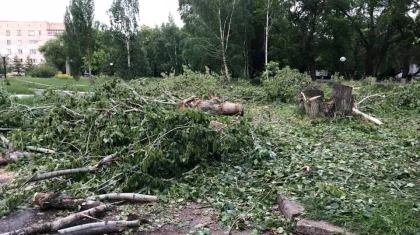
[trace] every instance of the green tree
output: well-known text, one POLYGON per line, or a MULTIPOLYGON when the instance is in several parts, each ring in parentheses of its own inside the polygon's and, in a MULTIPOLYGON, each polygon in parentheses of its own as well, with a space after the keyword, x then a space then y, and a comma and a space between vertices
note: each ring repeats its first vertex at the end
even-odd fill
POLYGON ((87 59, 87 61, 90 81, 93 82, 92 77, 92 69, 91 67, 94 50, 95 35, 94 24, 94 0, 70 0, 70 4, 67 8, 64 19, 67 34, 63 37, 67 45, 67 51, 71 61, 72 72, 80 73, 82 63, 83 65, 82 58, 84 55, 87 59))
POLYGON ((39 51, 43 54, 45 59, 48 64, 52 65, 58 70, 62 72, 66 72, 66 59, 67 57, 66 52, 66 48, 64 45, 64 35, 61 34, 55 39, 47 41, 44 45, 39 48, 39 51))
POLYGON ((24 66, 21 58, 19 58, 16 54, 13 60, 12 68, 14 72, 16 72, 20 75, 24 70, 24 66))
POLYGON ((112 35, 113 33, 115 47, 114 54, 115 61, 118 74, 125 79, 130 79, 142 76, 147 76, 151 73, 149 64, 143 51, 138 31, 139 5, 138 0, 114 0, 109 10, 110 16, 112 35))
POLYGON ((384 62, 389 49, 394 43, 399 43, 403 38, 402 34, 398 33, 407 26, 403 22, 407 19, 410 9, 413 9, 413 3, 417 1, 405 0, 394 1, 384 0, 378 0, 374 1, 368 0, 333 0, 336 8, 350 21, 352 26, 359 36, 359 39, 365 50, 365 76, 378 76, 381 66, 384 62))
POLYGON ((29 56, 27 56, 24 67, 25 73, 29 73, 31 71, 35 68, 35 66, 32 60, 29 56))
POLYGON ((236 21, 238 13, 242 11, 242 7, 245 2, 244 0, 212 0, 208 1, 194 0, 181 0, 179 1, 181 16, 186 24, 186 28, 195 39, 187 41, 187 45, 195 44, 200 46, 201 55, 205 53, 212 58, 217 60, 221 63, 223 72, 228 82, 231 80, 231 76, 228 63, 229 63, 229 53, 235 46, 232 42, 231 37, 235 31, 240 31, 239 27, 244 26, 236 21))

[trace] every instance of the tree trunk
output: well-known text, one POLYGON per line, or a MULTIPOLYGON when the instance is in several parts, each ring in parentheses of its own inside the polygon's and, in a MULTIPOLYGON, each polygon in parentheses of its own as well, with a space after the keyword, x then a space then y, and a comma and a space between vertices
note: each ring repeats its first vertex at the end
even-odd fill
POLYGON ((353 110, 354 101, 353 94, 353 88, 349 86, 346 86, 338 84, 334 84, 333 86, 332 97, 333 101, 334 99, 335 107, 335 112, 345 116, 348 116, 352 114, 353 110))
POLYGON ((309 59, 309 64, 310 74, 312 81, 315 81, 316 79, 316 66, 314 58, 311 56, 309 59))
POLYGON ((129 36, 126 43, 127 51, 127 63, 129 69, 131 65, 130 49, 130 38, 129 36))
POLYGON ((271 0, 267 0, 267 5, 266 20, 265 37, 265 63, 267 79, 268 79, 269 74, 268 73, 268 49, 269 31, 269 25, 270 19, 269 15, 271 0))
POLYGON ((89 56, 88 63, 89 76, 89 80, 90 84, 93 84, 92 71, 91 67, 91 63, 92 59, 91 56, 89 56))
POLYGON ((371 76, 376 77, 377 74, 375 73, 376 55, 375 50, 372 45, 367 45, 365 48, 366 52, 365 67, 365 75, 367 76, 371 76))

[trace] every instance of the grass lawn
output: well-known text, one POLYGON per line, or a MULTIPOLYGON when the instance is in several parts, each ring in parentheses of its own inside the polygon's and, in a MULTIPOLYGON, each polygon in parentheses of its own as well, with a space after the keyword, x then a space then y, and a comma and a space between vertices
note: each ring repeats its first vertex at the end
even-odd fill
MULTIPOLYGON (((8 78, 10 85, 6 86, 7 92, 14 94, 34 94, 34 89, 45 89, 64 90, 79 91, 81 92, 90 91, 94 88, 90 84, 88 79, 84 77, 81 78, 77 81, 73 79, 51 78, 43 78, 21 77, 12 77, 8 78)), ((95 79, 95 86, 101 84, 106 80, 104 79, 95 79)), ((0 88, 3 89, 3 83, 0 83, 0 88)))

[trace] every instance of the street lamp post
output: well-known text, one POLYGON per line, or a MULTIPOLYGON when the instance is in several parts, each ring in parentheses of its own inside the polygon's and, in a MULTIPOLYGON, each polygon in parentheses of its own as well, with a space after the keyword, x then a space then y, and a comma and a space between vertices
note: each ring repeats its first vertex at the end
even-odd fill
POLYGON ((344 75, 344 62, 346 62, 347 58, 346 60, 346 56, 345 58, 344 56, 340 58, 340 63, 341 61, 340 66, 340 73, 343 77, 344 75))
POLYGON ((2 51, 1 54, 0 54, 3 60, 4 68, 4 80, 6 83, 7 79, 7 75, 6 60, 7 56, 8 58, 8 53, 6 51, 2 51))

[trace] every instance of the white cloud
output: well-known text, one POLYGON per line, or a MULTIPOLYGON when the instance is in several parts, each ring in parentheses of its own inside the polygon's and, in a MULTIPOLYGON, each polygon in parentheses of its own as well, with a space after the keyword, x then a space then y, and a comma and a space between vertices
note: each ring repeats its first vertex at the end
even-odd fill
MULTIPOLYGON (((69 0, 0 0, 0 8, 2 9, 0 15, 0 21, 39 21, 62 22, 63 20, 66 7, 69 3, 69 0)), ((139 0, 140 6, 140 24, 151 26, 160 25, 165 22, 167 22, 169 13, 173 15, 177 24, 181 26, 182 24, 178 11, 178 0, 139 0)), ((109 17, 106 13, 112 2, 112 0, 95 0, 95 19, 105 23, 109 23, 109 17)))

